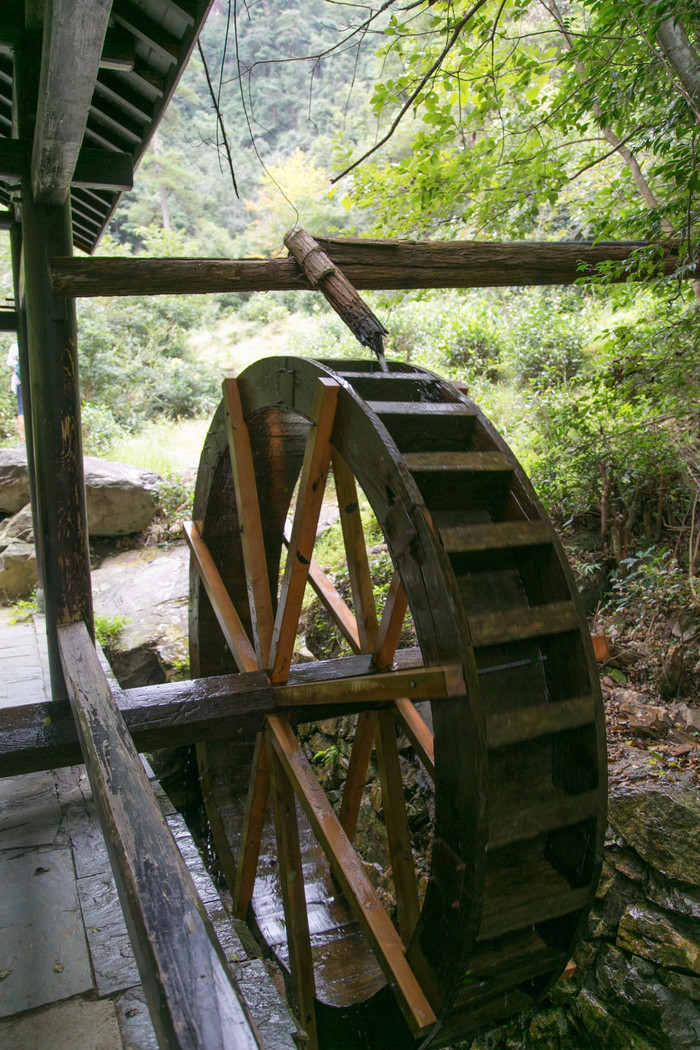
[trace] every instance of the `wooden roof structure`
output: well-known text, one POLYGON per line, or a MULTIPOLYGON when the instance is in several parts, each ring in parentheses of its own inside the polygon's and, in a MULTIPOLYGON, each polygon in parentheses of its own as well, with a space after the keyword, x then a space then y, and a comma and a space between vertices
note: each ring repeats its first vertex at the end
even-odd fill
POLYGON ((46 204, 61 204, 70 196, 74 247, 92 253, 116 206, 121 192, 132 187, 134 169, 145 151, 185 67, 213 0, 45 0, 4 0, 0 8, 0 207, 12 212, 18 205, 20 180, 28 172, 36 200, 46 204), (19 131, 19 110, 23 92, 29 106, 37 99, 36 124, 32 142, 19 131))

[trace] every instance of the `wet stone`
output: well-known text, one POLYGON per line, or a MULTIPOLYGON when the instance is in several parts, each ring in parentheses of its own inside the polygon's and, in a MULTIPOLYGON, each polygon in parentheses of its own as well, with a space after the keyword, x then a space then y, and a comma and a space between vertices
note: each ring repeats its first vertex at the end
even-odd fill
POLYGON ((99 994, 103 996, 126 989, 139 983, 139 976, 118 898, 115 882, 110 873, 78 879, 78 890, 95 977, 99 994))
POLYGON ((0 853, 0 972, 6 976, 0 981, 0 1016, 4 1017, 91 990, 93 982, 80 909, 77 897, 71 848, 66 845, 0 853))
POLYGON ((609 1050, 657 1050, 656 1046, 651 1043, 638 1032, 614 1018, 600 1001, 587 989, 582 989, 576 1000, 576 1007, 586 1032, 592 1037, 595 1046, 609 1050))
POLYGON ((630 905, 619 922, 617 946, 665 967, 687 970, 700 975, 700 925, 689 920, 675 919, 670 913, 648 906, 630 905))
MULTIPOLYGON (((111 1001, 88 1001, 76 998, 53 1005, 45 1009, 22 1017, 0 1022, 0 1046, 5 1050, 75 1050, 77 1046, 82 1050, 123 1050, 124 1046, 120 1033, 115 1006, 111 1001)), ((133 1050, 152 1050, 141 1044, 134 1044, 133 1050)))
POLYGON ((158 1050, 158 1044, 148 1008, 142 988, 136 987, 127 990, 116 997, 114 1003, 117 1013, 123 1046, 123 1050, 158 1050))
POLYGON ((615 792, 610 798, 610 822, 646 863, 668 878, 700 886, 700 799, 697 792, 683 786, 670 784, 630 785, 615 792))

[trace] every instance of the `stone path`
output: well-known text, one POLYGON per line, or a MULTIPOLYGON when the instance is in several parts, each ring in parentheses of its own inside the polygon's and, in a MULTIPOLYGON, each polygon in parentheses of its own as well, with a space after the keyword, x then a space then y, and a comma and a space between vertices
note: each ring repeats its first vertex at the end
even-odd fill
MULTIPOLYGON (((84 767, 79 766, 0 780, 0 1048, 8 1050, 157 1050, 157 1041, 149 1017, 84 767)), ((146 764, 152 785, 232 969, 268 1050, 293 1050, 293 1024, 262 960, 247 956, 183 820, 170 803, 146 764)), ((0 707, 47 699, 46 646, 41 619, 34 623, 0 628, 0 707)))

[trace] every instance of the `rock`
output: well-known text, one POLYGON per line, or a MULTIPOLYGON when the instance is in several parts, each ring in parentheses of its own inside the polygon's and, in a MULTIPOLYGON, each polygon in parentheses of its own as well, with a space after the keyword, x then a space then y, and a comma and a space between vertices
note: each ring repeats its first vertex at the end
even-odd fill
POLYGON ((13 516, 5 521, 0 528, 0 550, 6 548, 12 540, 20 540, 26 543, 33 544, 34 540, 31 507, 27 504, 13 516))
POLYGON ((637 958, 631 959, 618 949, 606 945, 601 950, 596 968, 599 996, 606 1003, 614 1004, 614 1012, 625 1022, 630 1022, 643 1030, 644 1034, 663 1050, 696 1050, 700 1044, 700 1012, 692 1002, 657 981, 655 968, 651 963, 637 958))
POLYGON ((117 536, 140 532, 151 522, 157 510, 159 489, 162 479, 156 474, 132 466, 86 457, 84 461, 89 533, 93 536, 117 536))
POLYGON ((10 602, 28 598, 38 581, 35 551, 33 545, 14 538, 0 555, 0 593, 6 601, 10 602))
POLYGON ((665 878, 656 872, 650 871, 646 883, 646 897, 663 908, 695 919, 700 920, 700 894, 697 889, 684 883, 674 882, 665 878))
MULTIPOLYGON (((93 536, 118 536, 142 531, 152 520, 158 506, 158 494, 162 479, 156 474, 132 466, 86 457, 84 463, 89 533, 93 536)), ((29 491, 25 449, 0 449, 0 513, 14 514, 29 502, 29 491)))
POLYGON ((610 823, 649 865, 666 877, 700 887, 700 800, 696 791, 679 784, 657 783, 626 785, 617 789, 610 797, 610 823))
POLYGON ((677 971, 658 968, 657 975, 664 984, 672 990, 694 1001, 700 1001, 700 978, 678 973, 677 971))
POLYGON ((683 671, 684 661, 684 655, 683 644, 670 646, 662 661, 662 669, 659 681, 660 688, 664 696, 668 698, 676 696, 683 671))
POLYGON ((669 711, 675 724, 693 730, 700 731, 700 709, 693 707, 690 704, 684 703, 670 705, 669 711))
POLYGON ((658 1050, 650 1043, 641 1034, 625 1025, 612 1016, 601 1002, 587 989, 582 989, 577 998, 576 1006, 586 1031, 592 1038, 595 1046, 611 1050, 658 1050))
POLYGON ((618 705, 619 720, 628 724, 630 728, 639 731, 652 731, 657 732, 671 725, 671 719, 668 711, 665 707, 648 704, 646 695, 629 689, 617 689, 614 694, 614 698, 618 705))
POLYGON ((14 514, 29 502, 29 487, 27 470, 26 451, 22 448, 6 448, 0 450, 0 512, 7 514, 14 514))
POLYGON ((189 551, 184 544, 165 551, 153 547, 127 551, 106 560, 92 575, 94 609, 96 614, 109 617, 120 616, 126 619, 117 652, 112 655, 112 665, 122 687, 150 684, 163 680, 163 667, 184 662, 187 658, 189 567, 189 551))
POLYGON ((629 905, 620 920, 617 938, 618 947, 665 967, 685 970, 700 975, 700 925, 693 924, 691 920, 674 919, 671 914, 650 906, 629 905))

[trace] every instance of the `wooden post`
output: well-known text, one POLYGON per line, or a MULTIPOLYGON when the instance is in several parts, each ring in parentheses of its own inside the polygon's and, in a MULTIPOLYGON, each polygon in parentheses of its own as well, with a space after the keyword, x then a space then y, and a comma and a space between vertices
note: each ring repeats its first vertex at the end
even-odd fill
MULTIPOLYGON (((72 230, 69 198, 62 205, 46 206, 35 205, 28 172, 21 181, 24 286, 28 336, 31 422, 36 473, 37 539, 41 550, 51 686, 54 696, 66 696, 58 646, 57 625, 81 620, 93 631, 87 520, 83 471, 77 348, 77 326, 74 300, 57 298, 53 292, 49 261, 54 255, 72 255, 72 230)), ((16 82, 18 93, 18 123, 21 140, 31 142, 33 136, 36 98, 32 93, 38 83, 37 60, 41 53, 40 40, 29 34, 15 51, 16 82)))

